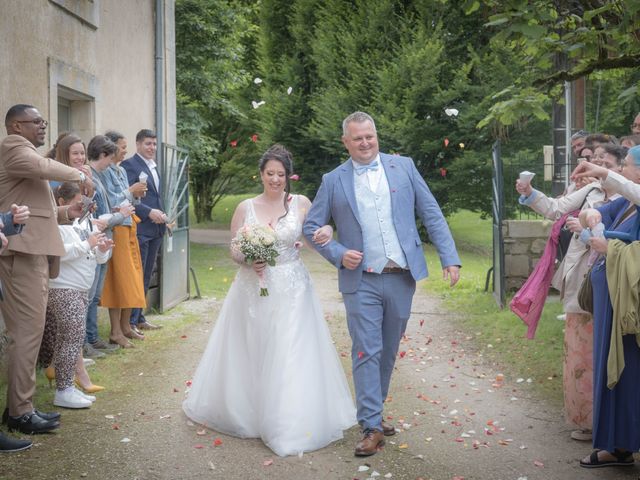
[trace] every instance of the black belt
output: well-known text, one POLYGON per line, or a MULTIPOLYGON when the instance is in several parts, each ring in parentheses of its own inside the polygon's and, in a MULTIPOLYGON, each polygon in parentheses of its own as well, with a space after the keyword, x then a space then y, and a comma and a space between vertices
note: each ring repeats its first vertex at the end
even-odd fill
POLYGON ((405 273, 409 271, 410 270, 399 267, 386 267, 380 272, 384 274, 387 273, 405 273))

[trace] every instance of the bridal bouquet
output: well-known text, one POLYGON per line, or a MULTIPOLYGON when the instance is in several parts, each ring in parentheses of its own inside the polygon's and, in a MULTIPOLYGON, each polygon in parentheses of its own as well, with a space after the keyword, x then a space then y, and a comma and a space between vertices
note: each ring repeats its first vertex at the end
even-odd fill
MULTIPOLYGON (((263 261, 269 265, 274 266, 278 252, 275 247, 276 237, 275 231, 271 228, 256 224, 247 224, 240 228, 231 243, 231 248, 243 254, 247 262, 252 263, 258 260, 263 261)), ((268 296, 269 294, 264 281, 263 275, 259 274, 260 286, 260 296, 268 296)))

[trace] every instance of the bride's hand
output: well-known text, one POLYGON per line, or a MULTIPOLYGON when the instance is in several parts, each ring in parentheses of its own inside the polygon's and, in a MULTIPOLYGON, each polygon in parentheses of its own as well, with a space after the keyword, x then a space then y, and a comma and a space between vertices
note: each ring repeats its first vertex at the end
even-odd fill
POLYGON ((261 260, 257 260, 252 263, 252 267, 256 273, 256 274, 261 275, 264 271, 267 265, 267 263, 261 260))
POLYGON ((321 246, 325 246, 327 244, 332 240, 333 236, 333 228, 329 225, 325 225, 317 229, 314 233, 312 239, 314 243, 321 246))

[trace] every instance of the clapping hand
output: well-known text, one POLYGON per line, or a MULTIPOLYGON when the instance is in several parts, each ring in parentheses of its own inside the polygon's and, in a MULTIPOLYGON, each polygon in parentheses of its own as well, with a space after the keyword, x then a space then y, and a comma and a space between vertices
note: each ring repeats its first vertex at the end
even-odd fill
POLYGON ((89 235, 89 236, 87 240, 91 248, 98 246, 102 241, 103 243, 106 237, 107 236, 103 233, 99 232, 94 232, 89 235))
POLYGON ((98 244, 97 246, 100 251, 104 253, 105 253, 111 249, 114 245, 114 241, 111 239, 105 236, 98 244))

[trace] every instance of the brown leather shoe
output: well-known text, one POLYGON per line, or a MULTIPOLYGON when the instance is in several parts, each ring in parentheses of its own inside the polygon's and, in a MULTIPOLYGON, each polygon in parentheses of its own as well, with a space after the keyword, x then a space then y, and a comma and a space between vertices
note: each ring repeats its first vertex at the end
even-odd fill
POLYGON ((394 426, 382 420, 381 424, 384 436, 391 436, 396 434, 396 431, 394 426))
POLYGON ((163 328, 163 326, 159 325, 152 324, 148 322, 142 322, 137 325, 138 330, 155 330, 163 328))
POLYGON ((355 452, 355 456, 370 456, 376 453, 379 448, 383 446, 385 442, 383 432, 374 429, 365 430, 363 437, 356 445, 355 452))

